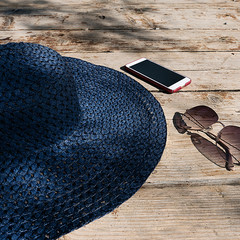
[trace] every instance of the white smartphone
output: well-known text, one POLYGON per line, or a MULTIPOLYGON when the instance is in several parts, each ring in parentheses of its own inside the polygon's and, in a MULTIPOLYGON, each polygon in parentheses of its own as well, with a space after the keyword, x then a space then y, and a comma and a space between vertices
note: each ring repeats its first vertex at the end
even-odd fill
POLYGON ((191 83, 191 80, 187 77, 183 76, 180 74, 166 68, 149 60, 145 58, 142 58, 125 65, 125 69, 129 72, 145 80, 149 83, 157 87, 165 90, 170 93, 176 92, 185 86, 186 86, 191 83))

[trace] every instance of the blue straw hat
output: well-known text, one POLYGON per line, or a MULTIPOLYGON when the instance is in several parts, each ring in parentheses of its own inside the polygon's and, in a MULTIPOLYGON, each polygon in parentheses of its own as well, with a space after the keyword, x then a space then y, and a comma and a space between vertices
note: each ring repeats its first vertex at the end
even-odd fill
POLYGON ((150 93, 135 81, 124 74, 109 68, 95 65, 81 60, 62 56, 52 49, 37 44, 23 43, 11 43, 4 45, 0 45, 0 179, 0 239, 24 240, 29 239, 34 240, 55 239, 96 219, 111 211, 133 195, 139 189, 158 163, 164 149, 166 140, 166 126, 165 119, 161 106, 150 93))

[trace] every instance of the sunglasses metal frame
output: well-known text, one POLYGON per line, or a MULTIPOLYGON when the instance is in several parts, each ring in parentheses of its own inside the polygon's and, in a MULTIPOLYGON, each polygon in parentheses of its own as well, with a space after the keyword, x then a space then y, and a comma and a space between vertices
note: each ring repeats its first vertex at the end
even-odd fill
MULTIPOLYGON (((225 150, 226 156, 225 164, 225 168, 229 171, 233 170, 234 164, 232 156, 238 163, 238 165, 240 165, 240 161, 235 158, 230 152, 229 148, 227 146, 224 142, 224 141, 219 138, 219 136, 214 134, 208 131, 212 129, 212 125, 216 123, 220 123, 223 127, 224 129, 225 125, 221 122, 219 121, 215 121, 217 122, 211 124, 208 128, 206 128, 196 119, 188 112, 192 109, 188 109, 184 114, 182 113, 176 112, 174 116, 174 117, 178 115, 179 119, 174 119, 175 121, 175 126, 180 133, 184 133, 186 132, 190 133, 190 131, 199 131, 205 134, 210 138, 216 142, 216 144, 218 144, 225 150), (184 116, 194 123, 198 126, 201 128, 199 129, 195 129, 187 125, 183 119, 182 116, 184 116), (186 115, 188 114, 192 119, 191 119, 186 115), (176 121, 176 120, 178 120, 177 124, 176 121)), ((212 108, 211 110, 215 112, 212 108)))

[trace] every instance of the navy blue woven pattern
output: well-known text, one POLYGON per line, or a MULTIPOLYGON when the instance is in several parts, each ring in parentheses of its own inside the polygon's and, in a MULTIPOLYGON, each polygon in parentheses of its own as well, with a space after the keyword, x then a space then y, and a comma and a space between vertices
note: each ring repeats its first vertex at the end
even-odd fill
POLYGON ((0 159, 0 239, 40 240, 47 239, 55 239, 96 219, 111 211, 132 196, 142 185, 158 163, 164 149, 166 140, 166 126, 165 119, 161 106, 150 93, 134 80, 119 72, 102 66, 98 66, 78 59, 63 57, 51 49, 40 45, 27 43, 12 43, 0 46, 0 148, 1 152, 0 159))

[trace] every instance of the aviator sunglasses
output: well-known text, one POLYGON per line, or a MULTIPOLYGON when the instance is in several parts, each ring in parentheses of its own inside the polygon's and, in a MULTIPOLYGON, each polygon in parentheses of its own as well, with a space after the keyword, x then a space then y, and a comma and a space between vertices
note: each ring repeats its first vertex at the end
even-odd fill
MULTIPOLYGON (((225 126, 222 122, 218 121, 218 116, 216 112, 212 109, 206 106, 197 106, 187 110, 184 114, 176 112, 173 118, 174 127, 175 126, 179 133, 186 133, 192 134, 191 131, 199 131, 205 134, 210 138, 215 141, 215 144, 221 153, 222 159, 218 160, 223 162, 227 170, 233 170, 234 165, 240 165, 240 127, 231 125, 225 126), (219 131, 217 135, 210 132, 214 123, 220 123, 223 128, 219 131)), ((202 144, 202 148, 206 152, 214 151, 208 141, 203 141, 204 138, 197 134, 193 134, 195 141, 198 141, 198 144, 202 144)))

